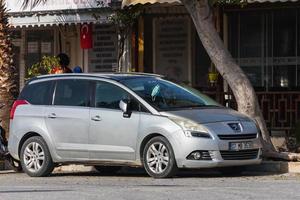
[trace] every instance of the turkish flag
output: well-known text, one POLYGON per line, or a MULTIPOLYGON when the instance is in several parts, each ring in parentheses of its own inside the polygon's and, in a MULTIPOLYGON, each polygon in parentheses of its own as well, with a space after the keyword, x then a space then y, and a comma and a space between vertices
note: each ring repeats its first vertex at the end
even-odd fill
POLYGON ((92 28, 92 24, 82 24, 80 28, 80 38, 81 48, 84 49, 89 49, 93 47, 93 39, 92 28))

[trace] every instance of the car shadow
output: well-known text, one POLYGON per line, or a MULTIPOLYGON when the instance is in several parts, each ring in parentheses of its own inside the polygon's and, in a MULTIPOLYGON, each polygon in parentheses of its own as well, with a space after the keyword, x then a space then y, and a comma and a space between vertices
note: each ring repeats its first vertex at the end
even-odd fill
MULTIPOLYGON (((234 174, 234 173, 229 175, 227 174, 223 174, 217 169, 203 169, 191 170, 181 169, 183 170, 179 170, 177 174, 174 178, 220 178, 225 177, 251 177, 270 176, 283 174, 285 173, 274 172, 252 171, 243 171, 242 173, 234 174)), ((64 172, 64 171, 53 173, 52 172, 51 177, 79 176, 100 177, 141 177, 141 178, 145 177, 149 177, 149 176, 143 168, 137 168, 123 167, 119 172, 106 174, 98 172, 96 170, 81 172, 64 172)))

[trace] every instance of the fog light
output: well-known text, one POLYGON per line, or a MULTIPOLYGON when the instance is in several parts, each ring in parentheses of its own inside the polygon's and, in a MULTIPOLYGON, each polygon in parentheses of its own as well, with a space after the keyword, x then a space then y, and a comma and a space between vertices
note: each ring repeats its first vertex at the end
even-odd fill
POLYGON ((197 151, 196 153, 195 151, 192 155, 195 160, 199 160, 201 157, 201 153, 197 151))
POLYGON ((194 151, 187 156, 186 158, 189 160, 212 160, 212 159, 208 151, 199 150, 195 150, 197 151, 194 151))

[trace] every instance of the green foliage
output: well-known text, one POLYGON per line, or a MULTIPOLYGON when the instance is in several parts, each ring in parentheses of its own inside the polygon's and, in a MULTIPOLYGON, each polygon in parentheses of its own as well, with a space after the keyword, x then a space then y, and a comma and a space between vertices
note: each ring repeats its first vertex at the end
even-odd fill
POLYGON ((142 12, 142 10, 140 6, 134 6, 134 7, 122 9, 123 10, 117 10, 109 17, 109 21, 117 27, 121 32, 126 30, 127 29, 131 29, 134 24, 141 14, 142 12))
POLYGON ((50 74, 53 69, 58 66, 60 66, 59 62, 59 58, 58 58, 54 56, 43 56, 42 60, 39 62, 35 64, 34 64, 28 69, 27 74, 27 78, 32 78, 41 75, 50 74))

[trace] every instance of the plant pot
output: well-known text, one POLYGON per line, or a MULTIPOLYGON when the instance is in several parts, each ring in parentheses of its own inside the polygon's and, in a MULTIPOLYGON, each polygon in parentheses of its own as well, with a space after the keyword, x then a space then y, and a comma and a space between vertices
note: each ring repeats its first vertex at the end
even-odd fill
POLYGON ((214 72, 209 72, 208 75, 209 82, 212 84, 216 83, 218 78, 218 73, 214 72))

